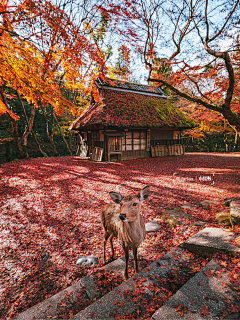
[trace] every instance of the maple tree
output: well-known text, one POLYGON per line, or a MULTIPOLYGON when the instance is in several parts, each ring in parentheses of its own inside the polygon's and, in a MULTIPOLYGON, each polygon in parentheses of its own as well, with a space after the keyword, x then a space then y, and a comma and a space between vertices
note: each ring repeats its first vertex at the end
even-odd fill
MULTIPOLYGON (((27 139, 32 130, 36 112, 36 108, 44 108, 51 104, 53 120, 57 122, 56 115, 62 115, 66 108, 76 115, 76 105, 62 95, 63 89, 73 91, 88 90, 92 78, 95 73, 94 64, 104 70, 104 57, 100 50, 91 40, 84 22, 87 18, 88 12, 85 7, 80 17, 80 11, 76 12, 78 8, 74 7, 74 1, 65 1, 55 4, 51 1, 39 1, 25 0, 15 3, 7 0, 1 2, 1 35, 0 42, 1 58, 0 62, 1 78, 1 88, 0 115, 7 114, 9 122, 9 132, 13 136, 16 147, 21 157, 27 157, 27 139), (12 95, 16 95, 24 109, 23 98, 31 107, 31 112, 29 118, 26 117, 26 128, 22 136, 20 146, 18 134, 18 118, 7 101, 6 88, 12 88, 12 95)), ((51 142, 54 148, 52 136, 48 134, 51 142)))
POLYGON ((128 33, 129 37, 134 38, 133 33, 137 33, 136 41, 131 44, 142 57, 149 72, 148 81, 168 88, 176 94, 188 100, 215 112, 220 113, 228 122, 235 132, 240 133, 239 104, 239 91, 238 87, 239 67, 239 49, 238 32, 239 0, 229 2, 223 0, 219 2, 206 0, 198 1, 165 1, 157 0, 151 1, 138 0, 129 2, 133 13, 128 22, 131 26, 131 32, 128 33))

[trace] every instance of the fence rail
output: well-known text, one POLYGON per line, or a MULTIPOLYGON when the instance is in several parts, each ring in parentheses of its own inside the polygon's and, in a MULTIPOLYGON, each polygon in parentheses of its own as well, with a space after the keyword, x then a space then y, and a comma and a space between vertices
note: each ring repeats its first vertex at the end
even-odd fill
POLYGON ((185 148, 183 145, 179 144, 177 145, 167 145, 169 146, 159 145, 151 146, 151 156, 153 157, 157 157, 172 156, 183 155, 185 152, 185 148))

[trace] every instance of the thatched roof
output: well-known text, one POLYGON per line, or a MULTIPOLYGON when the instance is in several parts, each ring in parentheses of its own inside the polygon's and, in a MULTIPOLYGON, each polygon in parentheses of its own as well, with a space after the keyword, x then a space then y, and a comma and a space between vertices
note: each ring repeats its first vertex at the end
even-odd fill
POLYGON ((97 81, 97 94, 95 89, 93 102, 71 126, 69 130, 78 130, 88 125, 99 124, 122 127, 150 127, 189 128, 193 126, 193 122, 189 119, 187 115, 169 103, 161 90, 157 88, 146 86, 134 85, 134 88, 122 88, 117 85, 113 86, 102 84, 97 81))

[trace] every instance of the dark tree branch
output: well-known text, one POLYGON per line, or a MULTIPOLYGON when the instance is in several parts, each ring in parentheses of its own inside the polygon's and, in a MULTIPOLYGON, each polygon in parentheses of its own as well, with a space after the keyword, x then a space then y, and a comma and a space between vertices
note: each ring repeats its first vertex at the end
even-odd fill
POLYGON ((151 82, 156 82, 166 86, 167 87, 178 95, 190 101, 200 104, 205 107, 209 109, 209 110, 216 111, 221 113, 222 112, 222 108, 218 106, 213 105, 206 102, 199 98, 195 97, 193 97, 183 92, 182 92, 167 82, 163 80, 148 78, 148 81, 151 82))

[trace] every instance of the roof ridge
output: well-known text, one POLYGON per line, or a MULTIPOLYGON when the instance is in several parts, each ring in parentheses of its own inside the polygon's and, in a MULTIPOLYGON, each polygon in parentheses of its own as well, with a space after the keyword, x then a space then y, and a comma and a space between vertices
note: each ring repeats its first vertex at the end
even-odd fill
POLYGON ((152 94, 160 96, 158 97, 166 98, 166 97, 162 90, 158 87, 157 88, 146 84, 137 84, 125 81, 114 79, 109 78, 105 77, 105 79, 98 77, 95 82, 98 88, 99 88, 124 91, 133 92, 139 91, 140 92, 144 92, 148 94, 152 94))

